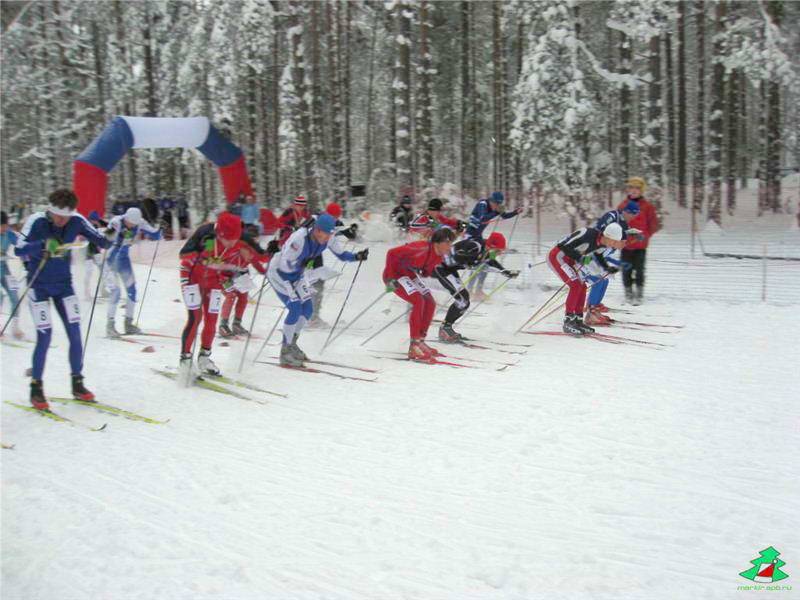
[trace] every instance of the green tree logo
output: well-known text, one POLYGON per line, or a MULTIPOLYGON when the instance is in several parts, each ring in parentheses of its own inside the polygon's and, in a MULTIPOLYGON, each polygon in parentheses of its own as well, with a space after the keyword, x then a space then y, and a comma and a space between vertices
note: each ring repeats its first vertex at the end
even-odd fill
POLYGON ((785 562, 779 559, 780 553, 771 546, 759 552, 761 557, 749 561, 755 566, 745 571, 740 573, 741 576, 753 581, 763 583, 770 583, 784 579, 789 576, 779 569, 785 565, 785 562))

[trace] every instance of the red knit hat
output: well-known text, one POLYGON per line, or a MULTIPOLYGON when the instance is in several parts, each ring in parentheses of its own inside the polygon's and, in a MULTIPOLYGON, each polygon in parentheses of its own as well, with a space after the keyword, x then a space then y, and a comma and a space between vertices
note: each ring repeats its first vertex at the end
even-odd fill
POLYGON ((434 222, 426 215, 422 214, 415 217, 412 221, 409 226, 410 230, 419 232, 426 230, 433 229, 435 225, 434 222))
POLYGON ((301 206, 305 207, 307 205, 307 201, 304 195, 299 195, 295 197, 294 202, 295 205, 301 206))
POLYGON ((326 207, 324 212, 330 215, 336 219, 340 218, 342 214, 342 208, 339 204, 335 202, 330 202, 326 207))
POLYGON ((489 236, 486 241, 486 247, 490 249, 505 250, 507 245, 505 237, 501 233, 497 232, 492 232, 489 236))
POLYGON ((217 221, 215 225, 215 231, 218 237, 230 240, 235 240, 240 238, 242 233, 242 222, 240 217, 229 212, 221 212, 217 218, 217 221))

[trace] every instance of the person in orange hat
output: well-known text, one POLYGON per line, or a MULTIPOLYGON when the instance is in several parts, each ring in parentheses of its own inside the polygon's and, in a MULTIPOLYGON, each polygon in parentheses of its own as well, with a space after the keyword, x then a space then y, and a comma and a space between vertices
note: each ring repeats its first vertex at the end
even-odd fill
POLYGON ((207 223, 197 229, 180 251, 180 279, 184 302, 188 311, 188 318, 181 337, 181 352, 179 368, 184 381, 190 381, 195 339, 202 320, 203 326, 197 363, 201 374, 215 376, 222 374, 210 357, 212 345, 215 337, 217 320, 223 302, 224 288, 228 287, 233 273, 240 271, 252 263, 263 262, 258 246, 251 240, 243 240, 243 226, 240 218, 229 212, 221 212, 215 223, 207 223))
POLYGON ((626 301, 634 305, 639 305, 643 300, 643 292, 645 280, 645 269, 646 253, 650 238, 660 230, 661 226, 654 206, 644 198, 646 183, 642 177, 630 177, 626 183, 626 197, 620 204, 618 209, 623 210, 631 203, 636 204, 639 209, 638 214, 628 221, 628 226, 639 231, 637 235, 629 237, 621 253, 621 259, 623 266, 623 279, 626 301))
POLYGON ((307 198, 301 194, 295 197, 292 205, 283 211, 278 220, 279 226, 278 242, 281 247, 292 233, 298 229, 301 225, 311 217, 311 215, 307 208, 307 198))

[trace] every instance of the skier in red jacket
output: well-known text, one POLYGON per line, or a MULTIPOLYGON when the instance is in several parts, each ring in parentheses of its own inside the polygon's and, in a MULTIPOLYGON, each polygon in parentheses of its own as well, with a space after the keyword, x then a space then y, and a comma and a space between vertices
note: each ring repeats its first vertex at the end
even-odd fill
POLYGON ((409 325, 411 339, 407 356, 412 360, 431 362, 439 353, 424 342, 436 308, 436 303, 431 292, 423 282, 421 277, 431 277, 435 268, 449 252, 456 235, 452 228, 442 227, 434 232, 429 241, 424 240, 416 241, 390 249, 387 253, 383 278, 387 291, 392 291, 399 297, 412 305, 409 325))
POLYGON ((307 208, 307 201, 304 196, 298 195, 291 206, 284 210, 278 220, 278 227, 279 231, 278 238, 279 245, 282 246, 289 237, 295 231, 307 220, 312 216, 307 208))
POLYGON ((650 239, 661 227, 654 206, 643 197, 646 187, 646 181, 640 177, 631 177, 626 183, 626 197, 618 207, 620 211, 630 202, 636 203, 639 207, 639 213, 632 219, 628 221, 629 227, 638 230, 638 234, 629 236, 627 243, 621 254, 621 259, 623 266, 623 279, 626 301, 635 305, 642 304, 645 277, 645 270, 646 250, 650 239))

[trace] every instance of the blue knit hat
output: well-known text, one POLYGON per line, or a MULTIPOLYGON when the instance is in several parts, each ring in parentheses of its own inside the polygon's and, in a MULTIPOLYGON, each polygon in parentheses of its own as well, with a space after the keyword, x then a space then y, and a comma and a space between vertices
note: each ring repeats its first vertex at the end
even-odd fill
POLYGON ((494 191, 491 195, 489 199, 490 201, 495 203, 498 204, 503 204, 504 202, 504 197, 503 193, 499 191, 494 191))
POLYGON ((629 200, 623 209, 623 212, 628 212, 634 215, 638 215, 640 212, 640 206, 638 202, 631 200, 629 200))
POLYGON ((321 213, 317 218, 314 226, 324 232, 329 234, 334 232, 336 225, 336 220, 330 215, 326 213, 321 213))
POLYGON ((96 211, 94 210, 89 213, 88 217, 90 221, 96 221, 100 219, 100 214, 96 211))

